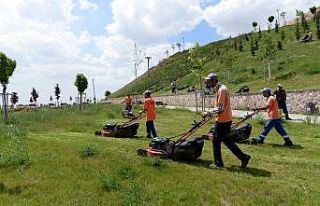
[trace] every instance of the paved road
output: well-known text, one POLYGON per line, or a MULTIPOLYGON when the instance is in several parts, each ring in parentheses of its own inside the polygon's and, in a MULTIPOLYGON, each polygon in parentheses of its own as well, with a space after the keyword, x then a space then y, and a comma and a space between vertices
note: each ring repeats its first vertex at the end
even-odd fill
MULTIPOLYGON (((290 118, 292 118, 291 122, 306 122, 306 121, 317 124, 320 124, 320 116, 310 116, 299 114, 289 114, 290 118)), ((232 112, 234 117, 242 117, 249 113, 252 113, 252 111, 234 110, 232 112)), ((165 106, 165 108, 172 109, 185 109, 191 111, 196 112, 196 107, 190 107, 172 106, 165 106)), ((258 112, 261 114, 265 116, 266 118, 266 112, 258 112)), ((254 118, 257 116, 255 115, 253 118, 254 118)))

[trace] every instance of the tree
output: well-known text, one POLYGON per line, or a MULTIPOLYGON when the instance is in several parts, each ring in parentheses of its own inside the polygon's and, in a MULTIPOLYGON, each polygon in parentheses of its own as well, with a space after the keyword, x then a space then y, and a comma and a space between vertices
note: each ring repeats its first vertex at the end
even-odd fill
POLYGON ((172 44, 171 47, 173 51, 173 55, 175 52, 175 44, 172 44))
POLYGON ((34 87, 33 88, 31 94, 31 98, 32 98, 34 103, 36 104, 37 103, 37 99, 39 96, 38 92, 36 91, 34 87))
POLYGON ((77 88, 78 91, 80 95, 80 109, 81 111, 82 101, 82 96, 84 92, 87 88, 88 87, 88 83, 87 79, 84 74, 78 74, 76 75, 76 79, 74 83, 74 84, 77 88))
POLYGON ((53 98, 50 94, 50 98, 49 99, 51 103, 53 100, 53 98))
POLYGON ((276 19, 275 26, 275 31, 278 35, 279 31, 279 25, 277 20, 276 19))
POLYGON ((61 91, 58 84, 56 84, 55 89, 55 97, 56 95, 57 106, 59 106, 59 100, 61 91))
POLYGON ((108 96, 112 93, 108 90, 106 90, 105 93, 105 98, 107 101, 108 96))
POLYGON ((176 45, 178 48, 179 53, 182 45, 180 44, 182 43, 177 42, 176 45))
POLYGON ((295 32, 296 40, 298 40, 299 41, 301 36, 300 29, 299 19, 298 18, 296 19, 295 32))
POLYGON ((316 20, 315 21, 316 27, 316 31, 317 39, 320 40, 320 13, 319 11, 316 15, 316 20))
POLYGON ((165 52, 167 59, 169 56, 169 51, 167 49, 165 52))
POLYGON ((32 102, 34 101, 32 95, 29 100, 30 104, 34 103, 32 102))
POLYGON ((254 21, 253 23, 252 21, 252 26, 254 30, 254 32, 256 32, 256 28, 258 25, 258 23, 254 21))
POLYGON ((245 35, 245 40, 248 41, 249 41, 249 38, 246 32, 245 35))
POLYGON ((313 15, 313 21, 316 21, 317 15, 316 16, 317 12, 317 8, 314 6, 308 9, 310 10, 310 11, 313 15))
POLYGON ((258 35, 259 41, 262 37, 262 32, 260 27, 259 25, 258 35))
POLYGON ((69 98, 70 103, 71 102, 72 102, 73 99, 71 95, 69 98))
POLYGON ((268 19, 269 24, 268 25, 268 33, 269 31, 272 27, 272 22, 273 22, 275 17, 273 16, 269 16, 268 19))
POLYGON ((11 101, 13 108, 18 102, 19 98, 17 94, 17 92, 13 92, 11 96, 10 102, 11 101))
POLYGON ((266 61, 268 65, 268 79, 271 80, 271 64, 272 60, 274 60, 276 56, 276 50, 274 42, 272 36, 269 34, 267 34, 263 36, 260 48, 259 56, 261 60, 265 62, 266 61))
POLYGON ((4 114, 4 117, 5 123, 8 119, 7 98, 6 94, 7 86, 9 82, 9 79, 12 75, 16 67, 16 61, 11 59, 7 57, 4 53, 0 52, 0 82, 3 88, 2 93, 2 98, 4 114))
MULTIPOLYGON (((203 92, 203 70, 206 61, 206 57, 201 50, 200 47, 199 43, 196 43, 194 47, 189 50, 189 53, 188 60, 190 64, 190 71, 193 72, 197 74, 199 79, 199 86, 202 95, 203 92)), ((203 95, 200 96, 202 97, 201 101, 202 105, 202 111, 203 109, 203 95)))
POLYGON ((243 43, 241 38, 239 41, 239 47, 238 45, 239 51, 240 52, 244 51, 243 50, 243 43))

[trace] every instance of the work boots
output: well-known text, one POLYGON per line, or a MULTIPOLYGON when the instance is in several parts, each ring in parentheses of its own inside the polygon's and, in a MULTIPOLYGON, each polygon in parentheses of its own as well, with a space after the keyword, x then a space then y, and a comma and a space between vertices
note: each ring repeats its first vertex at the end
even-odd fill
POLYGON ((292 120, 287 113, 286 115, 285 113, 285 119, 288 120, 292 120))

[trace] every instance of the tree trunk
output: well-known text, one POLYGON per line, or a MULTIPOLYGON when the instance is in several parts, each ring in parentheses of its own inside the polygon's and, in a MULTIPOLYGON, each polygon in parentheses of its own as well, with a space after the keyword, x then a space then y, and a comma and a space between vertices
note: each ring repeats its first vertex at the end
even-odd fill
POLYGON ((7 86, 5 85, 3 85, 3 92, 2 96, 3 104, 4 117, 4 121, 7 122, 8 120, 8 115, 7 100, 6 92, 7 86))
POLYGON ((204 111, 204 98, 203 91, 202 80, 201 75, 199 72, 199 76, 200 90, 201 104, 201 111, 204 111))
POLYGON ((270 82, 271 80, 271 63, 269 59, 268 64, 268 78, 270 82))
POLYGON ((80 110, 82 110, 82 93, 80 93, 80 110))

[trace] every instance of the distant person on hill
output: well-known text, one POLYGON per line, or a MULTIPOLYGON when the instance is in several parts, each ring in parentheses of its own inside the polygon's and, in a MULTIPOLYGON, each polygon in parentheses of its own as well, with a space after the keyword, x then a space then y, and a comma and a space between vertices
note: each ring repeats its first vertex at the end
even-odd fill
POLYGON ((221 143, 223 142, 241 162, 241 167, 246 168, 251 157, 251 156, 244 153, 241 150, 235 143, 232 139, 228 137, 232 123, 232 115, 230 95, 226 86, 220 83, 215 73, 211 73, 205 78, 205 82, 208 88, 214 88, 216 95, 214 103, 214 109, 208 112, 216 116, 216 122, 214 126, 215 130, 215 135, 213 138, 213 151, 214 161, 212 165, 209 166, 212 168, 220 168, 224 166, 221 153, 221 143))
POLYGON ((312 32, 310 32, 306 34, 300 41, 301 42, 311 42, 312 40, 312 32))
POLYGON ((278 107, 277 102, 274 96, 271 95, 272 92, 270 88, 264 88, 262 92, 263 96, 267 98, 267 105, 263 107, 253 109, 254 111, 267 110, 269 120, 265 123, 263 130, 258 137, 252 140, 253 145, 254 144, 263 144, 265 138, 272 128, 274 127, 278 134, 279 134, 283 137, 284 141, 284 146, 292 146, 293 144, 290 138, 287 133, 284 129, 280 120, 280 117, 278 111, 278 107))
POLYGON ((132 98, 131 94, 126 95, 128 96, 120 103, 125 103, 126 107, 125 105, 125 109, 128 113, 131 112, 132 108, 132 98))
POLYGON ((292 120, 289 116, 286 103, 286 92, 283 88, 283 85, 279 83, 278 86, 277 90, 275 90, 273 94, 276 98, 278 105, 279 109, 282 109, 285 115, 285 119, 288 120, 292 120))
POLYGON ((147 138, 151 138, 151 134, 155 139, 157 136, 157 134, 154 125, 154 121, 156 116, 155 103, 151 96, 151 92, 150 90, 146 90, 144 93, 144 98, 145 96, 144 103, 144 107, 142 111, 139 111, 139 114, 145 113, 146 115, 146 124, 147 138))
POLYGON ((173 94, 175 94, 177 89, 177 85, 175 79, 171 84, 171 89, 173 94))

